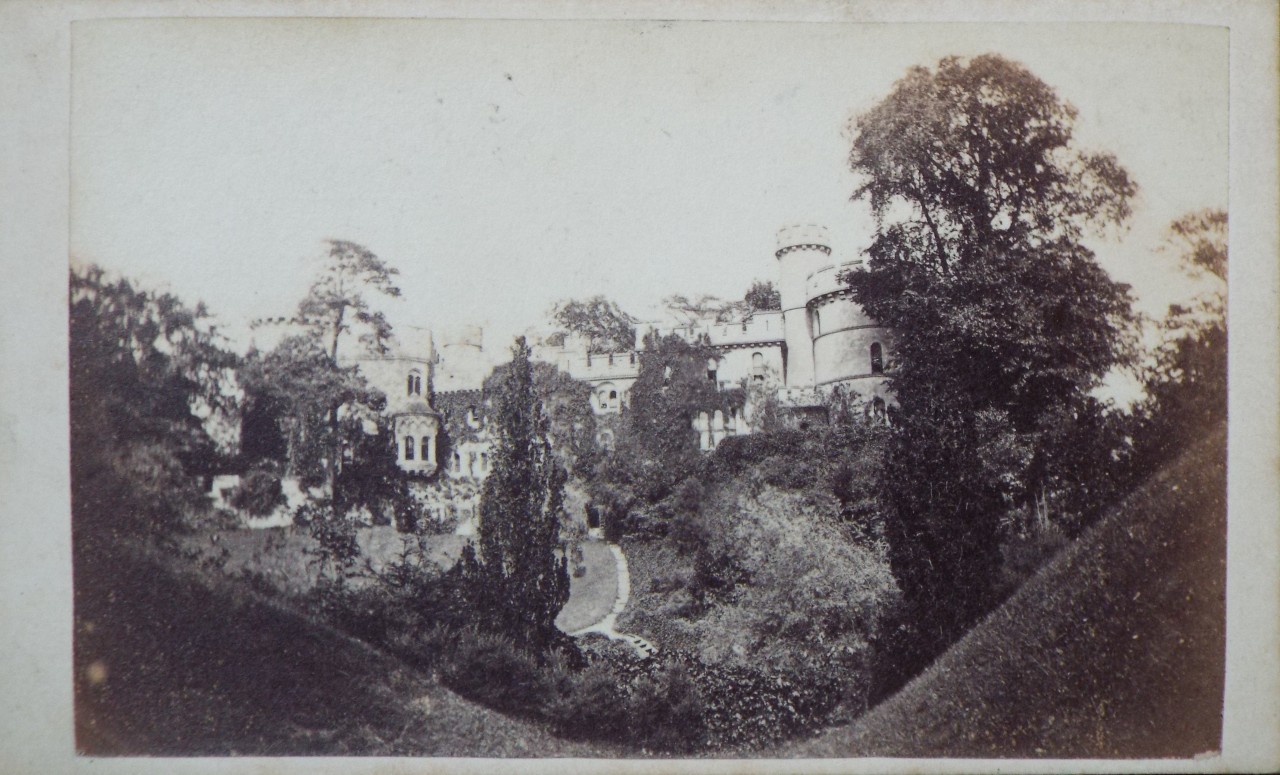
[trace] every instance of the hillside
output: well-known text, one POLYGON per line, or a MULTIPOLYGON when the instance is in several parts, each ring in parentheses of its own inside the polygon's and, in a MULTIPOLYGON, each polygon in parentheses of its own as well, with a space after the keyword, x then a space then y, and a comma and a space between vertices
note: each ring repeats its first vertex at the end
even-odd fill
POLYGON ((1225 635, 1225 427, 1218 428, 1131 494, 1103 520, 1039 572, 1018 593, 977 626, 904 689, 849 726, 831 729, 814 739, 792 744, 775 753, 780 756, 995 757, 1185 757, 1220 748, 1225 635))
POLYGON ((540 726, 507 717, 466 700, 390 656, 257 595, 238 582, 210 578, 154 550, 110 541, 77 556, 76 655, 77 749, 91 755, 258 755, 599 756, 602 749, 558 740, 540 726))

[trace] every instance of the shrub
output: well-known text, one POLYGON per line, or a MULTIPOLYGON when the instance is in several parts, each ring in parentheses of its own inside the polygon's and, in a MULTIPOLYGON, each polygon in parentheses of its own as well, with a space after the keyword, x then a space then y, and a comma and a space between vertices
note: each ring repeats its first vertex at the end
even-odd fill
POLYGON ((526 714, 537 714, 552 697, 551 677, 541 669, 536 658, 518 646, 510 636, 486 631, 475 627, 469 627, 460 631, 447 642, 447 650, 441 656, 441 678, 445 685, 463 695, 495 709, 526 714))
POLYGON ((232 507, 250 516, 265 517, 287 503, 282 487, 281 478, 274 470, 264 467, 257 467, 245 474, 230 494, 228 501, 232 507))

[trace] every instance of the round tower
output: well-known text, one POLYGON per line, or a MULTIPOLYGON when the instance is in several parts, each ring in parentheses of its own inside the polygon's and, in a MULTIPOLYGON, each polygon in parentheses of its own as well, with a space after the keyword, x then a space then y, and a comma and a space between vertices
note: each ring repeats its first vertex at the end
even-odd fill
POLYGON ((784 381, 788 388, 806 388, 815 386, 815 371, 812 324, 807 307, 807 283, 810 276, 831 264, 831 250, 826 228, 814 225, 793 225, 779 230, 775 255, 779 262, 779 287, 786 347, 786 355, 784 381))

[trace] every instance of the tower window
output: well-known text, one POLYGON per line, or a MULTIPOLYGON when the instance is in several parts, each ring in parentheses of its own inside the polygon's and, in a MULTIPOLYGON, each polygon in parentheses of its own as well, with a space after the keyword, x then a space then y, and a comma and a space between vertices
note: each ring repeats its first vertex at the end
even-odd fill
POLYGON ((609 399, 612 401, 617 399, 618 395, 617 390, 611 390, 609 393, 609 399))
POLYGON ((421 440, 420 445, 420 458, 425 461, 429 460, 429 442, 428 438, 424 436, 421 440))
POLYGON ((404 440, 404 460, 415 460, 415 439, 411 436, 406 436, 404 440))
POLYGON ((883 352, 881 344, 877 342, 870 345, 871 374, 882 374, 884 370, 883 363, 883 352))
POLYGON ((763 382, 765 377, 765 368, 764 357, 761 352, 756 352, 751 355, 752 361, 752 376, 754 381, 763 382))

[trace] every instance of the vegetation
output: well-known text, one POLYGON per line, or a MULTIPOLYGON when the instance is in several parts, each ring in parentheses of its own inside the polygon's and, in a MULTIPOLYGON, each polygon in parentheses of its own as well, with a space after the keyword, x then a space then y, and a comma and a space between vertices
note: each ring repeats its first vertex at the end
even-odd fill
POLYGON ((571 333, 582 337, 586 341, 587 353, 602 354, 624 352, 634 349, 636 337, 635 318, 621 310, 616 303, 597 295, 584 300, 567 300, 558 304, 552 311, 552 318, 564 329, 548 343, 563 344, 565 333, 571 333))
POLYGON ((494 465, 483 486, 480 506, 479 557, 468 546, 463 555, 463 575, 468 579, 477 609, 484 611, 489 627, 520 639, 534 654, 543 654, 558 639, 554 619, 567 600, 569 587, 568 559, 559 534, 566 474, 551 452, 546 414, 534 383, 529 347, 521 336, 513 347, 510 367, 493 398, 494 465))
POLYGON ((1152 471, 1197 440, 1206 428, 1226 416, 1227 382, 1226 286, 1228 253, 1227 240, 1227 213, 1210 209, 1188 214, 1171 224, 1167 248, 1178 252, 1186 271, 1205 280, 1209 288, 1189 306, 1173 306, 1161 326, 1162 341, 1144 375, 1145 399, 1136 409, 1135 466, 1142 471, 1152 471))
POLYGON ((1225 648, 1226 514, 1226 425, 1209 426, 1176 460, 1154 472, 1083 535, 899 693, 849 725, 836 727, 813 740, 788 744, 769 755, 828 757, 870 756, 1129 759, 1194 756, 1221 748, 1225 648))
MULTIPOLYGON (((589 384, 573 378, 553 365, 540 361, 530 362, 534 388, 547 416, 547 432, 553 451, 566 470, 584 478, 592 477, 599 453, 596 437, 597 420, 590 401, 591 389, 589 384)), ((498 365, 485 381, 483 390, 485 395, 497 395, 511 377, 512 363, 498 365)))
POLYGON ((756 280, 750 287, 744 296, 743 303, 748 312, 762 311, 781 311, 781 302, 780 293, 772 281, 762 281, 756 280))
MULTIPOLYGON (((1124 221, 1136 187, 1111 155, 1078 151, 1071 140, 1076 111, 1025 68, 992 54, 971 59, 944 58, 935 70, 913 67, 884 100, 858 119, 850 164, 864 181, 854 196, 870 203, 877 225, 867 267, 846 274, 856 302, 898 335, 892 381, 899 403, 883 471, 893 568, 905 596, 904 636, 892 649, 901 656, 899 680, 917 670, 996 602, 1003 513, 1059 501, 1073 490, 1082 457, 1107 450, 1107 443, 1063 443, 1089 429, 1105 427, 1104 409, 1088 396, 1110 369, 1125 362, 1131 318, 1127 288, 1111 280, 1082 241, 1084 233, 1124 221)), ((1085 471, 1105 465, 1106 457, 1084 459, 1085 471)), ((1074 512, 1068 518, 1082 524, 1094 514, 1074 512)))
POLYGON ((112 534, 162 535, 192 526, 186 519, 206 512, 200 481, 227 464, 227 453, 210 434, 209 428, 232 415, 236 407, 233 388, 234 355, 225 349, 202 304, 190 309, 174 296, 141 290, 125 279, 110 279, 99 267, 73 268, 70 274, 70 352, 69 369, 72 495, 77 542, 90 531, 105 530, 112 534))
POLYGON ((606 526, 614 535, 648 529, 662 531, 667 528, 661 520, 655 523, 637 510, 660 502, 672 494, 679 483, 694 474, 701 462, 693 421, 699 412, 711 413, 718 409, 729 414, 743 403, 739 391, 723 392, 707 376, 707 362, 715 353, 706 343, 690 343, 675 334, 662 338, 651 334, 640 354, 638 378, 630 390, 630 404, 623 417, 622 430, 615 449, 600 460, 598 476, 591 484, 592 498, 603 511, 606 526))

